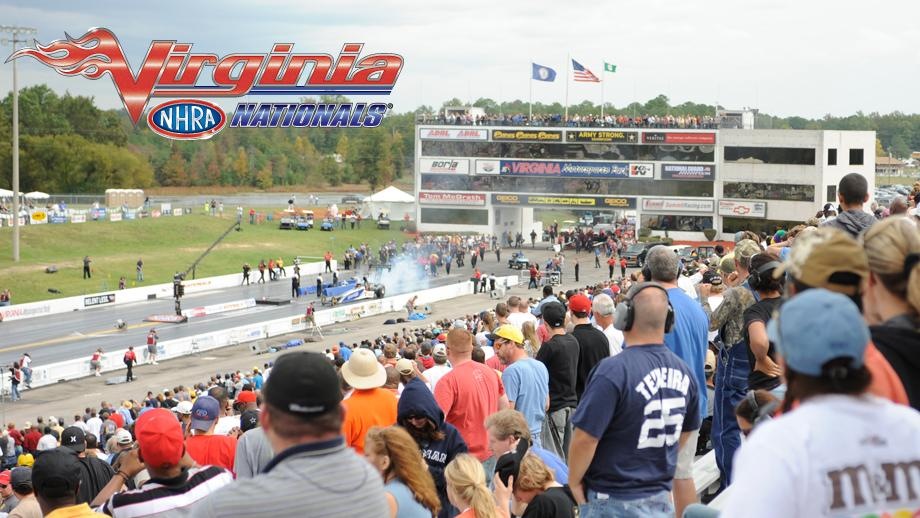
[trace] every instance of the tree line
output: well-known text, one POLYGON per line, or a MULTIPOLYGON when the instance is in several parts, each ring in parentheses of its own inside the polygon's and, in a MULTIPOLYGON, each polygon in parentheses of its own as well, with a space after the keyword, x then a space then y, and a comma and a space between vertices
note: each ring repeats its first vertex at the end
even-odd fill
MULTIPOLYGON (((55 193, 99 193, 108 188, 145 188, 157 186, 234 186, 242 188, 268 189, 281 186, 333 186, 345 183, 365 183, 373 190, 411 173, 413 165, 415 124, 419 115, 437 113, 431 106, 421 106, 410 112, 388 114, 379 128, 227 128, 208 141, 174 141, 157 136, 142 123, 134 127, 123 110, 102 110, 95 106, 92 98, 56 93, 46 85, 35 85, 20 90, 20 183, 22 191, 36 190, 55 193)), ((906 158, 912 150, 920 150, 920 114, 888 113, 857 114, 843 117, 828 116, 818 119, 757 114, 757 127, 799 129, 873 130, 878 133, 880 152, 906 158)), ((659 95, 643 103, 636 102, 618 107, 608 103, 603 111, 615 115, 713 115, 717 106, 687 102, 673 106, 667 96, 659 95)), ((12 94, 0 102, 0 187, 10 188, 12 163, 11 142, 12 94)), ((501 102, 482 97, 473 103, 490 114, 528 113, 528 103, 521 100, 501 102)), ((600 114, 600 106, 588 101, 569 107, 570 115, 600 114)), ((532 112, 543 115, 563 113, 563 105, 535 103, 532 112)), ((346 102, 343 97, 323 97, 303 102, 346 102)), ((441 107, 467 104, 457 99, 446 100, 441 107)))

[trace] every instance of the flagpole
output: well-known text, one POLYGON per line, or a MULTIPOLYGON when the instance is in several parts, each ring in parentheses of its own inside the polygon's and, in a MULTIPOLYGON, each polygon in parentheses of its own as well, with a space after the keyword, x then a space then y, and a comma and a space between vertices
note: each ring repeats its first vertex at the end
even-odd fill
POLYGON ((566 69, 566 76, 565 85, 566 83, 565 92, 565 102, 564 119, 563 124, 567 125, 568 121, 569 93, 569 79, 570 73, 571 59, 569 54, 567 54, 566 69))
POLYGON ((603 124, 604 114, 604 85, 606 78, 606 62, 604 65, 604 69, 602 73, 601 81, 601 121, 603 124))
POLYGON ((529 84, 529 109, 528 124, 532 123, 532 106, 533 84, 533 70, 531 70, 531 74, 529 84))

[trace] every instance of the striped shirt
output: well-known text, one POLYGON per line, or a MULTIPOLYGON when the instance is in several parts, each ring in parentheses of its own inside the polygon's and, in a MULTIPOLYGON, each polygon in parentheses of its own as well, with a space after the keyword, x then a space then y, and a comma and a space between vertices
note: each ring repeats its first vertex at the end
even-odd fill
POLYGON ((381 478, 373 466, 345 445, 342 436, 331 440, 302 444, 287 449, 276 456, 260 475, 250 479, 239 479, 199 503, 191 512, 194 518, 249 518, 256 516, 279 518, 291 517, 332 518, 389 518, 389 510, 381 478))
POLYGON ((139 489, 115 494, 95 511, 117 518, 131 518, 169 516, 187 516, 193 504, 233 481, 232 473, 224 469, 216 466, 195 467, 183 472, 179 477, 166 480, 152 478, 139 489))

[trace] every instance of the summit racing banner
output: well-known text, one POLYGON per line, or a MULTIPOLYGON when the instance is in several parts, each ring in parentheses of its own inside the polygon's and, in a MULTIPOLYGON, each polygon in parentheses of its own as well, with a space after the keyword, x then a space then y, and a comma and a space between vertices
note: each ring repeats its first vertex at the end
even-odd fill
POLYGON ((580 162, 501 160, 499 174, 504 176, 547 177, 605 178, 630 178, 630 164, 623 162, 580 162))
MULTIPOLYGON (((294 43, 274 43, 269 52, 239 52, 220 57, 211 53, 192 53, 192 43, 180 43, 175 40, 153 40, 140 66, 133 71, 128 63, 124 49, 114 33, 105 28, 93 28, 78 38, 70 37, 17 50, 7 60, 30 56, 64 76, 81 76, 93 80, 109 76, 134 125, 140 121, 152 98, 166 98, 166 102, 153 107, 146 116, 151 130, 167 138, 188 140, 210 138, 227 125, 227 116, 221 107, 202 99, 225 99, 256 95, 288 96, 300 99, 306 96, 335 95, 390 95, 403 66, 403 56, 390 53, 378 53, 361 56, 364 43, 344 43, 337 57, 322 53, 294 53, 294 43)), ((254 127, 377 127, 393 105, 388 103, 297 103, 239 103, 230 125, 254 127)))
POLYGON ((549 206, 603 208, 636 208, 636 197, 590 196, 571 196, 515 194, 491 194, 491 205, 504 206, 549 206))

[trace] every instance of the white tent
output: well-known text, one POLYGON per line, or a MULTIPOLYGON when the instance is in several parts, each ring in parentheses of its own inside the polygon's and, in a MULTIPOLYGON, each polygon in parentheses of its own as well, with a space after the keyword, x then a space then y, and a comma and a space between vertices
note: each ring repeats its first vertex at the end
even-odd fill
POLYGON ((0 188, 0 198, 12 198, 13 194, 13 191, 0 188))
POLYGON ((389 216, 392 221, 403 221, 404 215, 408 214, 410 218, 414 219, 415 209, 415 198, 411 195, 393 186, 390 186, 364 199, 362 213, 366 216, 372 219, 377 219, 381 212, 389 216))
POLYGON ((27 193, 23 196, 27 199, 48 199, 50 196, 47 194, 42 192, 34 191, 32 192, 27 193))

